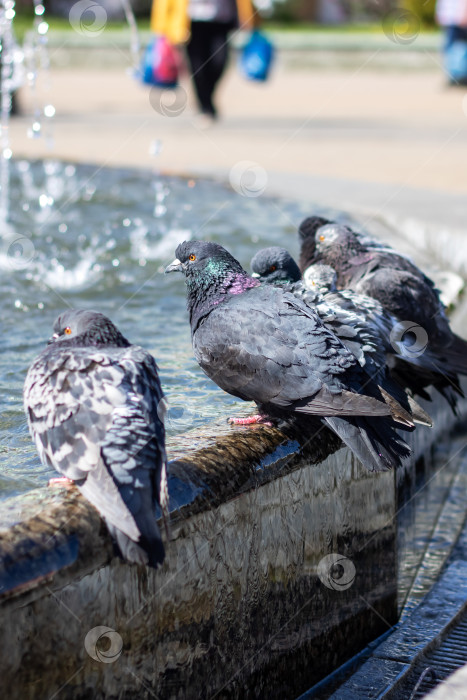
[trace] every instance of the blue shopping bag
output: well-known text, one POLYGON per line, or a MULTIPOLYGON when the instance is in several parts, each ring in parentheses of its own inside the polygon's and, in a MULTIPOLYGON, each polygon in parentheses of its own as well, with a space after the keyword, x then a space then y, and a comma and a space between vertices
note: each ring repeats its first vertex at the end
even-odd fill
POLYGON ((242 51, 240 57, 240 69, 247 79, 257 81, 263 81, 267 80, 274 57, 274 48, 272 44, 263 34, 258 31, 253 31, 252 35, 242 51))
POLYGON ((445 50, 445 68, 451 80, 456 81, 465 81, 467 78, 467 42, 465 41, 457 40, 445 50))

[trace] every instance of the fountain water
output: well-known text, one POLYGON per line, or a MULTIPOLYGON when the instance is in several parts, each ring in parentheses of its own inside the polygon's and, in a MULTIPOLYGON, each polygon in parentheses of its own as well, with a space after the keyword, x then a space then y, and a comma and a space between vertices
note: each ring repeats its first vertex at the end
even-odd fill
POLYGON ((1 82, 0 131, 0 223, 4 229, 8 218, 9 186, 9 164, 12 154, 9 138, 9 122, 12 106, 12 94, 24 83, 24 53, 18 45, 13 34, 13 19, 15 15, 15 0, 1 0, 0 5, 1 82))

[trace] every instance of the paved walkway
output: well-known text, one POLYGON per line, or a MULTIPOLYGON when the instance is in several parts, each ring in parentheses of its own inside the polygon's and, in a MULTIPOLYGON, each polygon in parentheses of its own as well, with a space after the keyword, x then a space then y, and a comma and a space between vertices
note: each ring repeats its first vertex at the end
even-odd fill
MULTIPOLYGON (((245 82, 232 66, 222 86, 219 101, 223 119, 209 129, 201 129, 197 122, 189 80, 185 75, 173 108, 161 106, 161 92, 140 85, 120 67, 51 69, 49 92, 40 86, 41 102, 54 104, 57 113, 51 126, 54 138, 53 157, 106 165, 149 167, 176 173, 214 174, 228 179, 233 167, 244 161, 253 161, 267 191, 280 191, 343 207, 397 208, 430 219, 443 216, 442 209, 456 212, 456 226, 464 223, 467 211, 467 88, 445 88, 443 75, 434 58, 432 71, 375 70, 371 51, 359 67, 323 70, 290 65, 279 58, 271 81, 264 85, 245 82), (164 117, 164 109, 178 113, 164 117)), ((33 107, 30 95, 25 91, 20 98, 25 116, 13 119, 10 132, 14 156, 42 157, 48 153, 44 139, 29 140, 26 135, 33 107)))

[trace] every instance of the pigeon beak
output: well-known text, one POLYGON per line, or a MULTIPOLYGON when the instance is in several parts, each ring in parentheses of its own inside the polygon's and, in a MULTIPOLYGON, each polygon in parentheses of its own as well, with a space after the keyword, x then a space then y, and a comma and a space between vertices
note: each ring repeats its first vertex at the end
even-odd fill
POLYGON ((184 267, 180 260, 176 259, 172 262, 172 263, 165 268, 165 274, 175 271, 178 271, 183 272, 184 267))
POLYGON ((260 274, 255 272, 254 272, 250 275, 254 278, 258 278, 258 279, 260 278, 260 274))
POLYGON ((54 333, 50 339, 49 339, 47 343, 48 345, 53 343, 53 342, 59 338, 59 334, 58 333, 54 333))

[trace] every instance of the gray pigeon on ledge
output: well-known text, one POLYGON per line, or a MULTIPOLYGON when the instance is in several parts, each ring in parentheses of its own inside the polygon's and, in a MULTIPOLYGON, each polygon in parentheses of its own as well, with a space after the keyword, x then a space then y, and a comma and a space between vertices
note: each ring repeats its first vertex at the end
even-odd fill
POLYGON ((167 267, 166 272, 181 271, 185 276, 194 354, 203 371, 225 391, 244 400, 255 401, 262 415, 285 419, 320 417, 321 421, 342 439, 371 472, 399 466, 401 459, 410 454, 409 446, 395 433, 396 419, 401 427, 413 429, 413 424, 406 411, 380 389, 363 370, 356 359, 333 333, 326 329, 320 320, 318 314, 290 293, 272 286, 261 286, 257 280, 247 274, 238 262, 221 245, 200 241, 188 241, 177 246, 175 263, 167 267))
POLYGON ((337 272, 337 289, 348 289, 375 299, 402 324, 412 325, 418 334, 426 338, 426 349, 420 357, 418 378, 420 395, 424 395, 423 388, 431 384, 443 395, 455 411, 457 395, 463 396, 457 374, 467 374, 467 343, 452 331, 437 289, 434 284, 410 259, 367 235, 363 236, 348 227, 335 224, 329 224, 315 230, 310 229, 310 237, 302 241, 302 245, 306 245, 308 264, 320 263, 331 266, 337 272), (426 373, 422 379, 421 372, 426 373))
POLYGON ((141 347, 130 344, 107 317, 94 311, 72 310, 62 314, 55 322, 53 338, 31 365, 26 378, 24 390, 24 404, 30 431, 44 465, 52 466, 62 475, 75 482, 82 493, 101 514, 125 561, 157 567, 164 560, 164 549, 156 517, 156 504, 166 513, 168 503, 163 409, 164 401, 156 364, 152 356, 141 347))
MULTIPOLYGON (((316 310, 324 326, 334 333, 358 360, 360 364, 376 383, 386 391, 410 413, 415 421, 427 425, 431 425, 431 419, 421 407, 405 393, 406 384, 394 381, 390 374, 388 359, 392 366, 396 363, 396 350, 391 344, 390 339, 392 330, 398 321, 376 300, 349 290, 336 291, 336 273, 331 267, 319 264, 308 267, 302 281, 299 269, 288 250, 278 247, 270 247, 258 251, 251 261, 252 275, 263 283, 280 285, 316 310)), ((411 373, 417 370, 412 366, 411 373)))

